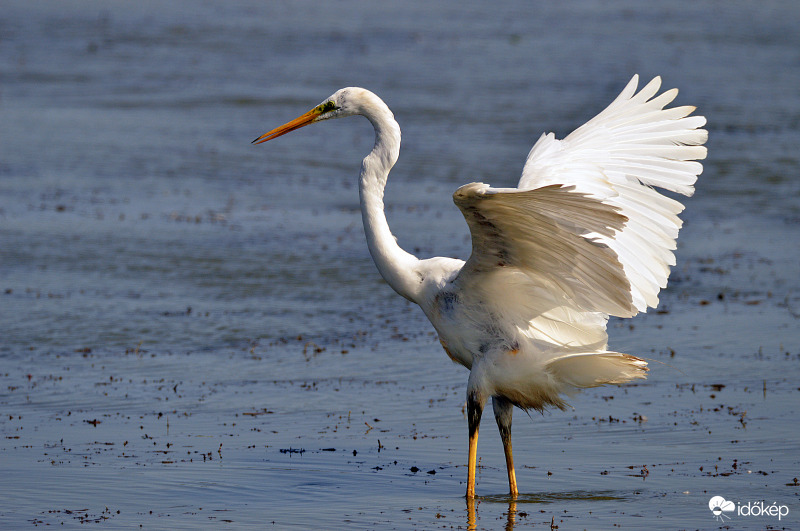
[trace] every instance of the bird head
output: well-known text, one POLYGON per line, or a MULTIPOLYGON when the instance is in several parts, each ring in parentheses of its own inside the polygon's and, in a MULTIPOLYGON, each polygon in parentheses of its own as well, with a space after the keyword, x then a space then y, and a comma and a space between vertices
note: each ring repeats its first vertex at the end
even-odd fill
POLYGON ((360 114, 358 104, 362 92, 369 93, 364 89, 349 87, 339 90, 310 110, 297 118, 262 135, 254 140, 252 144, 258 144, 268 141, 315 122, 352 115, 360 114))

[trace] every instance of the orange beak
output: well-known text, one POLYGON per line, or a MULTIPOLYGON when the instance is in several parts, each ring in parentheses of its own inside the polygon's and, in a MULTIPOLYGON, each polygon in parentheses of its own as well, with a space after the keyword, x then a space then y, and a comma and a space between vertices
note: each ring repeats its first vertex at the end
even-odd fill
POLYGON ((322 112, 316 108, 315 108, 293 120, 264 134, 252 141, 253 144, 259 144, 273 139, 312 123, 322 112))

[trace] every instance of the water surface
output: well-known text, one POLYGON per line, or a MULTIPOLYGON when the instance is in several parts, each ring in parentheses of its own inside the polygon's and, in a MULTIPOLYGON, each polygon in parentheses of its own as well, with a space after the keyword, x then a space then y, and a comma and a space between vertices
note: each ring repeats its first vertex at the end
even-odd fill
POLYGON ((324 8, 315 2, 5 2, 0 23, 0 524, 4 527, 95 523, 123 527, 186 529, 224 524, 237 528, 548 528, 718 528, 707 504, 710 496, 787 505, 787 519, 735 516, 734 528, 798 527, 800 508, 798 433, 800 387, 800 180, 800 43, 795 2, 672 3, 644 8, 639 2, 547 4, 338 2, 324 8), (466 421, 462 412, 467 373, 446 359, 426 318, 383 284, 366 251, 357 201, 356 174, 373 138, 368 122, 357 118, 322 124, 255 148, 249 140, 301 113, 344 85, 366 86, 387 100, 403 129, 403 149, 387 190, 388 218, 402 246, 421 256, 468 256, 469 235, 450 194, 471 180, 513 186, 532 143, 546 130, 563 136, 609 103, 634 72, 681 88, 677 103, 697 105, 709 121, 709 158, 687 211, 671 280, 657 311, 609 324, 612 348, 653 359, 649 380, 631 386, 590 390, 572 400, 575 411, 516 416, 513 435, 521 499, 509 501, 500 440, 489 415, 481 435, 477 501, 465 503, 466 421))

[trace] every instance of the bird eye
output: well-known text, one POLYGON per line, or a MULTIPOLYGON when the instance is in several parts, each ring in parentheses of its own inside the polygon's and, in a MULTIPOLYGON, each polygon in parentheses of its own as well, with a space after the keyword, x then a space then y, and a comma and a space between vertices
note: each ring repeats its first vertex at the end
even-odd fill
POLYGON ((322 113, 331 111, 335 109, 336 107, 335 103, 333 101, 329 101, 325 103, 320 105, 317 109, 322 113))

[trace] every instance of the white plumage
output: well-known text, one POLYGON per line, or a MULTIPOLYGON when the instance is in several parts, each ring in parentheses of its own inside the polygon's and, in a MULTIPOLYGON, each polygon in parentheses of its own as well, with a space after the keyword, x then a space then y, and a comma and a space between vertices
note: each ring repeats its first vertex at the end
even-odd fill
POLYGON ((623 383, 646 376, 647 363, 641 358, 608 350, 606 327, 608 316, 630 317, 658 304, 658 292, 666 286, 684 205, 657 192, 655 187, 690 196, 706 155, 704 117, 690 115, 695 107, 664 108, 677 96, 677 88, 656 95, 661 83, 657 77, 638 92, 636 75, 607 108, 561 141, 551 133, 542 135, 530 151, 517 188, 494 188, 482 183, 470 183, 456 190, 453 200, 461 210, 472 234, 472 253, 467 261, 439 257, 421 260, 401 249, 390 232, 383 210, 383 194, 388 174, 399 155, 400 129, 386 104, 367 89, 344 88, 304 115, 254 140, 261 143, 313 122, 357 114, 367 117, 376 129, 375 147, 363 161, 359 187, 365 231, 370 252, 382 276, 398 293, 419 305, 433 324, 449 357, 471 370, 466 391, 470 439, 467 496, 473 497, 479 419, 490 396, 506 454, 511 496, 517 495, 510 436, 512 406, 542 410, 548 406, 565 407, 563 396, 581 388, 623 383))

